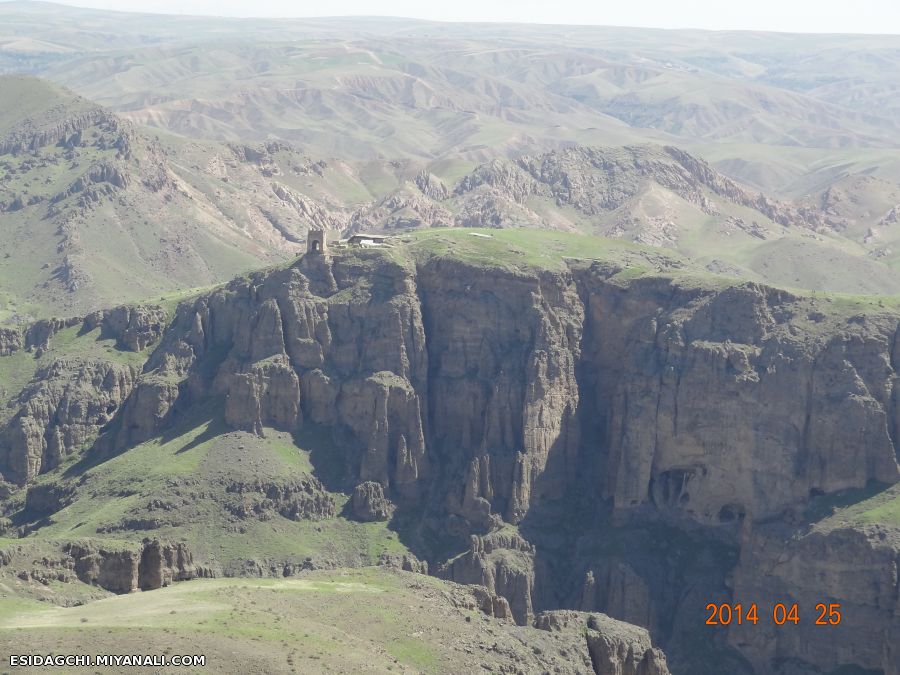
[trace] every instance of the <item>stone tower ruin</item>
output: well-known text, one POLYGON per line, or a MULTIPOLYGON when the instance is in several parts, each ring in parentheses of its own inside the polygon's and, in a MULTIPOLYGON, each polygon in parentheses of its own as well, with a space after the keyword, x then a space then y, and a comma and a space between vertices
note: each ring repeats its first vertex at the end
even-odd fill
POLYGON ((327 243, 326 232, 323 230, 317 230, 309 229, 307 236, 307 253, 316 253, 323 254, 327 252, 327 243))

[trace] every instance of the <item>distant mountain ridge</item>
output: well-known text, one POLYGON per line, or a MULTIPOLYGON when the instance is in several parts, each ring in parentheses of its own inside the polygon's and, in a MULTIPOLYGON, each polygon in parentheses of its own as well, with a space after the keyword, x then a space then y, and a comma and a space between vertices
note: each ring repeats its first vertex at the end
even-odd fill
POLYGON ((281 258, 297 248, 299 231, 290 239, 267 222, 256 223, 264 232, 248 236, 249 223, 231 219, 206 196, 191 188, 180 176, 159 141, 145 135, 109 111, 38 79, 0 76, 0 121, 0 172, 6 176, 0 186, 0 240, 3 250, 16 253, 0 260, 0 279, 4 280, 0 319, 45 315, 47 309, 68 314, 88 311, 120 301, 164 295, 186 287, 200 286, 227 279, 237 273, 281 258))
POLYGON ((692 153, 670 145, 576 146, 480 163, 409 160, 350 161, 312 158, 286 141, 226 144, 151 133, 78 96, 42 80, 19 76, 0 77, 8 106, 0 106, 3 184, 0 188, 0 239, 18 257, 0 259, 0 278, 7 279, 0 320, 45 316, 48 307, 56 314, 80 314, 123 301, 162 297, 183 288, 210 285, 244 270, 285 259, 301 251, 308 227, 344 232, 375 231, 395 233, 426 227, 524 227, 595 234, 676 250, 715 271, 790 286, 869 293, 900 293, 900 283, 888 265, 900 254, 900 227, 891 215, 900 204, 900 187, 879 201, 865 179, 844 181, 844 204, 852 204, 858 191, 869 189, 871 206, 835 209, 840 189, 819 200, 782 201, 738 184, 692 153))
MULTIPOLYGON (((205 139, 257 142, 274 137, 303 145, 311 155, 361 159, 462 157, 474 161, 541 152, 568 144, 609 145, 654 142, 684 147, 738 172, 734 177, 750 180, 758 169, 746 150, 760 143, 770 149, 769 162, 799 186, 806 172, 857 164, 900 180, 898 58, 898 36, 800 35, 755 32, 673 31, 611 27, 451 24, 403 19, 354 17, 325 19, 245 20, 104 12, 42 3, 6 3, 0 8, 7 30, 0 29, 0 70, 28 71, 61 82, 137 122, 205 139)), ((766 191, 794 189, 776 181, 766 191)))
POLYGON ((379 200, 358 208, 349 220, 349 230, 399 233, 409 229, 437 226, 505 228, 520 227, 587 233, 676 250, 715 271, 783 285, 862 293, 900 293, 897 276, 889 266, 896 253, 891 245, 900 235, 889 194, 876 211, 863 218, 863 208, 849 211, 837 219, 823 202, 778 200, 740 184, 715 170, 708 162, 674 146, 643 145, 618 147, 573 146, 537 155, 524 155, 514 159, 496 159, 480 165, 449 185, 425 171, 379 200))

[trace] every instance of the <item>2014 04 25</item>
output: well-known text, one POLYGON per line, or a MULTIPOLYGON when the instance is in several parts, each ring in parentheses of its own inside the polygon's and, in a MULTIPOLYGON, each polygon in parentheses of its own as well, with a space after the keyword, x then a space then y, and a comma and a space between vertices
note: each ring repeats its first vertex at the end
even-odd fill
MULTIPOLYGON (((705 625, 718 625, 722 626, 750 624, 755 625, 759 623, 761 616, 770 618, 774 624, 779 626, 790 625, 798 625, 801 621, 801 611, 798 603, 783 603, 779 602, 772 605, 769 612, 761 611, 757 603, 746 604, 742 603, 710 603, 706 605, 707 616, 705 625)), ((839 626, 843 618, 840 603, 815 603, 815 618, 814 625, 825 626, 839 626)))

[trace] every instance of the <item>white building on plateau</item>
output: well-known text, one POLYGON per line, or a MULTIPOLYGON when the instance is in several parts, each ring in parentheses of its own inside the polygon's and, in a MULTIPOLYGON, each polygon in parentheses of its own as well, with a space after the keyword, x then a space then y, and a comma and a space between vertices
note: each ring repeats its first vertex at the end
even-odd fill
POLYGON ((348 239, 348 243, 352 245, 356 245, 364 247, 371 246, 380 246, 385 244, 389 236, 384 235, 363 233, 358 233, 353 235, 348 239))

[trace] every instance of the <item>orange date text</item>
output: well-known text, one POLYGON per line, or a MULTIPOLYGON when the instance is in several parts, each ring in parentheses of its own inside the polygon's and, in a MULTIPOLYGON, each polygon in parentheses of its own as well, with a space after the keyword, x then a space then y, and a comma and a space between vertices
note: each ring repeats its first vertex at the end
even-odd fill
MULTIPOLYGON (((726 603, 709 603, 706 607, 707 616, 705 625, 722 626, 751 624, 756 625, 762 620, 769 620, 777 626, 799 625, 801 621, 801 608, 798 603, 784 603, 778 602, 769 607, 762 608, 756 603, 747 604, 741 603, 732 604, 726 603)), ((840 624, 843 618, 840 603, 817 603, 813 612, 809 614, 803 612, 803 616, 809 616, 809 621, 818 626, 836 626, 840 624)))

